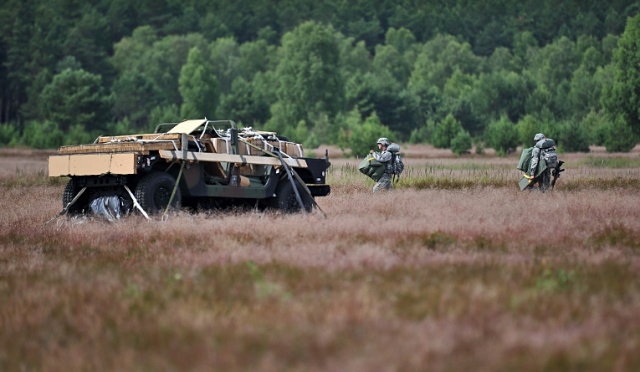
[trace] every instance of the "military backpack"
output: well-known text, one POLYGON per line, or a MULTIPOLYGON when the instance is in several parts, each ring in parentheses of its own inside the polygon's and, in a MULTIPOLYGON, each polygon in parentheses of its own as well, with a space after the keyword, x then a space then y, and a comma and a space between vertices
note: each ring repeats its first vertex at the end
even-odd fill
POLYGON ((387 151, 391 152, 392 156, 390 163, 390 168, 389 170, 392 176, 395 176, 397 180, 404 169, 404 163, 400 154, 399 155, 400 149, 399 144, 393 143, 388 146, 387 151))

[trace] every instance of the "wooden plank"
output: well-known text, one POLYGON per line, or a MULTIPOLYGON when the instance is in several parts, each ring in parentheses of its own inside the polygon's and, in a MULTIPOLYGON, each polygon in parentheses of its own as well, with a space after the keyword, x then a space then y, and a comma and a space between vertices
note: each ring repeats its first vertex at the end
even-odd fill
POLYGON ((59 149, 58 154, 73 154, 96 153, 107 153, 130 152, 137 152, 147 154, 151 151, 174 149, 173 143, 169 142, 147 143, 121 143, 99 144, 64 146, 59 149))

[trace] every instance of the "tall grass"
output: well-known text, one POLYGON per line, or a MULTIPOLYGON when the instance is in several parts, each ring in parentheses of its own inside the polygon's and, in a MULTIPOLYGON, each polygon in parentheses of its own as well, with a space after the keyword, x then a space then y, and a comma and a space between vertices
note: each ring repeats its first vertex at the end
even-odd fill
POLYGON ((48 182, 39 174, 5 176, 0 187, 0 364, 2 370, 393 370, 637 370, 640 366, 640 317, 640 192, 633 184, 636 168, 602 168, 573 161, 552 193, 533 193, 517 191, 518 172, 505 159, 408 159, 408 168, 392 193, 371 194, 372 183, 357 171, 355 161, 337 159, 328 175, 333 193, 317 200, 327 215, 283 215, 277 212, 217 211, 203 213, 173 212, 166 221, 133 215, 114 223, 91 218, 59 218, 44 224, 60 211, 63 183, 48 182))
MULTIPOLYGON (((494 163, 476 162, 458 158, 456 162, 450 159, 446 162, 421 161, 409 161, 395 188, 425 189, 444 189, 455 190, 480 187, 517 189, 518 181, 522 176, 522 172, 515 169, 514 164, 499 162, 494 163)), ((621 160, 612 160, 613 164, 626 165, 624 166, 607 168, 587 165, 594 160, 582 160, 578 162, 565 164, 562 173, 556 182, 557 188, 573 191, 581 190, 636 189, 640 186, 640 162, 635 160, 622 158, 621 160)), ((342 161, 330 168, 328 179, 329 183, 346 191, 362 191, 364 184, 368 188, 372 187, 374 182, 360 173, 357 168, 357 160, 349 162, 342 161)))

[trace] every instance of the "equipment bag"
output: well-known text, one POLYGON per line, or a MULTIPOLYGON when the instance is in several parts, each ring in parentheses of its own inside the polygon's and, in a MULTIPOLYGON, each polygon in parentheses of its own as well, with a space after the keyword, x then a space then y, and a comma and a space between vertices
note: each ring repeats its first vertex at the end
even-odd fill
POLYGON ((526 172, 529 170, 531 162, 532 153, 533 147, 528 147, 530 148, 524 148, 522 151, 520 159, 518 164, 517 169, 521 171, 526 172))
POLYGON ((372 156, 366 156, 361 162, 358 168, 360 172, 366 175, 372 179, 377 182, 381 178, 385 171, 385 167, 384 164, 378 161, 372 156))

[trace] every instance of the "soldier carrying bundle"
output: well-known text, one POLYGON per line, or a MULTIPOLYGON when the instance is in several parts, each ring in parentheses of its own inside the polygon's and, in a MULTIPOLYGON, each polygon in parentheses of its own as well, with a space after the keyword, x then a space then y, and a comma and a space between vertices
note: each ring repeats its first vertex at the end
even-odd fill
POLYGON ((380 152, 375 152, 371 150, 369 156, 364 159, 359 166, 359 170, 377 182, 373 188, 373 193, 382 190, 380 189, 392 190, 392 183, 397 181, 404 168, 404 163, 399 153, 400 149, 399 145, 395 143, 390 143, 388 139, 383 137, 378 139, 377 144, 380 152))
POLYGON ((534 135, 534 140, 535 146, 523 149, 517 169, 525 172, 519 183, 520 189, 523 190, 527 189, 532 190, 537 189, 544 192, 550 188, 553 189, 557 180, 560 176, 560 173, 565 170, 560 168, 564 162, 558 160, 557 154, 555 148, 555 140, 547 138, 541 133, 534 135))

